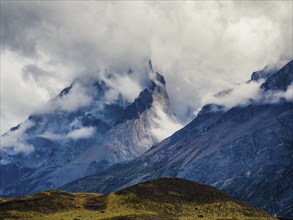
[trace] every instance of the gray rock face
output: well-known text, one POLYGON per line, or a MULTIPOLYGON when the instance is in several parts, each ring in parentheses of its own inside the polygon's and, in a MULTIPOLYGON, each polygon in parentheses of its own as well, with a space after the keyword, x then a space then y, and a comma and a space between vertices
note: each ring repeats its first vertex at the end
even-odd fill
POLYGON ((143 90, 132 104, 119 97, 110 103, 106 101, 107 93, 110 89, 104 80, 76 82, 69 87, 63 90, 57 97, 50 101, 49 108, 55 105, 61 100, 71 96, 76 84, 87 89, 93 101, 73 111, 55 109, 50 112, 45 112, 31 115, 26 122, 12 129, 1 138, 14 137, 24 127, 29 124, 19 138, 27 145, 34 148, 33 152, 16 153, 12 150, 17 146, 3 150, 0 157, 1 163, 0 169, 1 177, 1 187, 0 196, 27 195, 44 189, 57 188, 75 179, 101 171, 116 163, 129 160, 141 155, 158 141, 152 130, 161 126, 158 122, 158 108, 171 120, 176 121, 172 111, 163 77, 159 73, 149 72, 154 79, 150 78, 149 87, 143 90), (84 132, 90 132, 90 135, 84 136, 84 132))
MULTIPOLYGON (((236 106, 226 111, 222 106, 210 105, 204 106, 196 118, 189 124, 168 138, 155 145, 142 156, 129 162, 115 165, 100 173, 77 180, 62 187, 63 189, 71 191, 92 191, 104 193, 121 189, 140 182, 165 176, 171 176, 194 180, 215 186, 235 196, 253 204, 273 214, 289 216, 293 216, 292 210, 293 196, 293 102, 283 101, 279 103, 269 104, 263 104, 254 102, 246 106, 236 106)), ((292 61, 266 80, 262 87, 281 90, 292 83, 292 78, 287 76, 292 74, 292 61)))

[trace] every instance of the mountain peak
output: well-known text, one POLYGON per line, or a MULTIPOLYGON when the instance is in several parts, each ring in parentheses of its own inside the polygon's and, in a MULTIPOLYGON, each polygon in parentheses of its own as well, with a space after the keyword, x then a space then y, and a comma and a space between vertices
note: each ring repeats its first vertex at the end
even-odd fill
POLYGON ((154 70, 153 65, 151 60, 149 60, 149 64, 148 62, 150 73, 150 77, 153 85, 154 84, 158 86, 162 85, 165 86, 166 84, 166 82, 163 75, 162 75, 158 72, 154 70))
POLYGON ((134 101, 134 102, 125 109, 125 113, 123 118, 122 121, 138 118, 140 114, 149 109, 158 105, 166 112, 169 112, 172 117, 174 116, 172 111, 170 111, 171 108, 166 88, 166 83, 163 76, 157 72, 152 74, 151 81, 151 85, 149 88, 145 88, 134 101))
POLYGON ((275 67, 271 67, 268 65, 266 66, 261 70, 253 72, 251 76, 251 80, 253 81, 257 81, 261 79, 266 79, 279 70, 275 67))
POLYGON ((278 71, 273 74, 267 78, 267 79, 260 87, 266 91, 271 90, 277 90, 286 91, 288 88, 291 83, 292 85, 293 79, 293 60, 292 60, 289 62, 278 71))
MULTIPOLYGON (((145 76, 145 87, 133 102, 126 98, 129 94, 122 94, 130 81, 136 85, 135 78, 128 77, 125 83, 119 82, 120 76, 129 77, 122 74, 107 74, 106 77, 97 79, 97 77, 79 79, 75 81, 44 106, 45 110, 33 114, 27 119, 34 124, 19 135, 20 144, 26 143, 34 149, 29 155, 20 155, 17 151, 13 157, 2 153, 0 160, 8 158, 10 162, 5 168, 1 167, 0 171, 2 175, 0 192, 1 196, 24 194, 59 186, 78 178, 101 171, 109 166, 118 162, 129 160, 141 155, 154 144, 166 137, 165 131, 169 132, 162 120, 175 122, 175 117, 171 107, 164 78, 160 73, 154 71, 150 62, 151 71, 144 72, 145 76), (13 184, 25 186, 25 189, 21 187, 9 190, 13 184), (26 182, 40 181, 38 185, 22 184, 26 182), (157 135, 156 130, 163 131, 161 136, 157 135), (87 99, 90 101, 79 103, 87 99), (23 175, 17 174, 23 172, 23 175)), ((10 131, 12 138, 14 130, 20 130, 16 127, 10 131)), ((12 144, 7 147, 16 148, 12 144)))
MULTIPOLYGON (((151 108, 153 100, 152 93, 150 89, 147 88, 140 92, 138 98, 136 98, 134 102, 125 109, 124 114, 122 121, 129 120, 136 118, 138 118, 141 113, 150 108, 151 108)), ((121 123, 120 121, 119 123, 121 123)))

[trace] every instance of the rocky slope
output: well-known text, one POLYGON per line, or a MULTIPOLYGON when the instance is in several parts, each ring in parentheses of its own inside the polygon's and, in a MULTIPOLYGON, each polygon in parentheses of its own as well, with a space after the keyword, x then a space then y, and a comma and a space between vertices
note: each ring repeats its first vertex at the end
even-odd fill
MULTIPOLYGON (((151 64, 146 74, 148 78, 144 82, 145 88, 131 104, 119 93, 115 99, 109 100, 109 96, 113 96, 113 89, 109 83, 114 76, 109 74, 106 79, 85 79, 77 80, 69 87, 63 90, 57 97, 52 100, 40 111, 30 116, 27 121, 12 129, 2 137, 2 147, 0 159, 1 187, 0 196, 24 195, 46 189, 56 188, 76 179, 102 170, 115 163, 132 159, 142 154, 158 141, 158 137, 154 134, 153 129, 161 128, 159 122, 162 113, 170 121, 177 123, 171 109, 164 78, 158 73, 153 70, 151 64)), ((130 72, 125 77, 132 77, 130 72)))
POLYGON ((163 178, 139 184, 117 192, 103 195, 94 193, 68 193, 61 191, 54 190, 42 192, 28 197, 19 197, 8 199, 0 200, 0 213, 2 218, 9 219, 111 219, 207 219, 211 220, 216 219, 253 219, 257 220, 266 219, 276 219, 259 209, 249 204, 236 199, 217 189, 206 185, 190 181, 174 178, 163 178))
MULTIPOLYGON (((155 145, 141 157, 127 163, 115 165, 100 173, 77 180, 64 186, 63 189, 71 191, 109 192, 121 189, 140 182, 165 176, 172 176, 199 181, 214 186, 227 192, 234 196, 249 202, 273 214, 292 216, 293 192, 293 166, 292 162, 293 152, 293 101, 281 98, 277 101, 271 102, 263 102, 263 100, 253 100, 246 105, 236 106, 228 110, 223 107, 211 104, 203 107, 201 111, 193 121, 170 137, 155 145)), ((261 87, 261 91, 265 96, 274 92, 280 92, 292 85, 292 60, 281 69, 268 77, 261 87)))

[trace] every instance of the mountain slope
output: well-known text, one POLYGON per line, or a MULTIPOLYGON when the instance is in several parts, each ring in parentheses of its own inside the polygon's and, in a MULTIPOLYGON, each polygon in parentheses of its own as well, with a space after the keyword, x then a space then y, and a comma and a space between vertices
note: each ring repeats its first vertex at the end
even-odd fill
POLYGON ((264 212, 246 203, 231 197, 221 191, 209 186, 190 181, 174 178, 163 178, 139 184, 117 192, 104 195, 92 193, 68 193, 61 191, 47 191, 27 197, 20 197, 3 200, 0 201, 0 210, 1 216, 5 218, 38 219, 107 219, 207 219, 275 219, 264 212))
MULTIPOLYGON (((216 105, 210 105, 204 106, 199 114, 191 123, 174 134, 170 137, 155 145, 141 157, 130 162, 112 166, 103 172, 77 180, 61 188, 71 191, 111 192, 146 180, 158 178, 164 176, 174 176, 199 181, 219 188, 237 197, 256 205, 273 214, 292 216, 293 193, 293 166, 292 162, 293 150, 293 102, 282 99, 280 102, 264 103, 253 101, 245 106, 236 106, 228 110, 216 105)), ((292 82, 292 77, 288 77, 288 70, 292 76, 292 61, 266 80, 276 82, 276 86, 281 85, 273 79, 277 76, 284 76, 285 84, 289 86, 292 82)), ((282 83, 279 91, 283 88, 282 83)))
POLYGON ((17 142, 3 149, 0 156, 1 164, 1 196, 24 195, 46 189, 56 188, 76 179, 102 170, 115 163, 132 159, 142 154, 159 140, 153 131, 161 126, 158 111, 163 112, 164 116, 174 123, 177 123, 171 108, 164 79, 160 74, 149 69, 146 87, 133 102, 129 103, 119 94, 116 99, 109 101, 109 96, 113 96, 113 90, 107 82, 115 76, 110 75, 108 80, 99 80, 85 79, 75 81, 71 86, 65 89, 55 98, 48 103, 47 110, 31 115, 27 121, 2 136, 3 142, 8 142, 17 138, 17 142), (31 147, 32 151, 15 153, 15 149, 20 145, 31 147), (83 100, 92 99, 91 102, 81 103, 78 96, 83 100), (79 105, 78 109, 74 105, 77 101, 79 105))

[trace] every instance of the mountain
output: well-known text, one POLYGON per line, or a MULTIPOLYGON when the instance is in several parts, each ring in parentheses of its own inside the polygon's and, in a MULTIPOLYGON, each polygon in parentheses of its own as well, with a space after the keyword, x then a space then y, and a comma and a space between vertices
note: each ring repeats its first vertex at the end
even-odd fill
POLYGON ((266 91, 271 90, 278 90, 285 91, 287 90, 289 85, 292 84, 293 78, 293 60, 291 60, 288 64, 284 66, 281 70, 272 75, 262 84, 261 88, 265 89, 266 91))
MULTIPOLYGON (((1 152, 0 160, 1 186, 0 196, 25 195, 42 190, 59 187, 78 178, 98 172, 115 163, 129 160, 141 155, 159 140, 153 130, 161 128, 160 120, 163 116, 172 123, 176 123, 170 104, 163 76, 154 71, 150 62, 150 66, 146 73, 147 77, 143 82, 146 87, 132 103, 111 87, 111 83, 115 80, 115 75, 109 74, 102 78, 86 78, 76 80, 72 85, 65 89, 38 112, 33 114, 23 123, 12 129, 1 137, 4 147, 1 152)), ((127 75, 119 76, 130 80, 133 72, 129 71, 127 75)))
MULTIPOLYGON (((269 102, 262 100, 252 100, 245 105, 236 106, 227 110, 222 106, 211 104, 204 106, 195 119, 186 126, 161 142, 155 145, 142 156, 131 161, 115 165, 102 172, 77 180, 62 187, 62 189, 69 191, 109 192, 119 190, 137 183, 166 176, 178 177, 202 182, 216 187, 236 197, 253 204, 273 214, 288 216, 293 216, 292 210, 293 198, 293 119, 293 101, 281 98, 277 101, 269 102)), ((266 80, 261 86, 260 90, 263 95, 284 91, 284 84, 288 89, 292 82, 292 61, 270 76, 266 80)))
POLYGON ((0 213, 3 218, 8 219, 89 219, 183 219, 252 219, 258 220, 265 219, 275 219, 275 218, 249 204, 234 198, 221 191, 207 185, 185 180, 174 178, 164 178, 142 183, 117 192, 103 195, 94 193, 68 193, 63 191, 55 190, 46 191, 27 197, 18 197, 0 200, 0 213))
POLYGON ((254 81, 258 81, 262 79, 266 79, 279 70, 279 69, 274 66, 270 66, 268 65, 263 68, 263 69, 252 73, 251 78, 250 80, 254 81))

